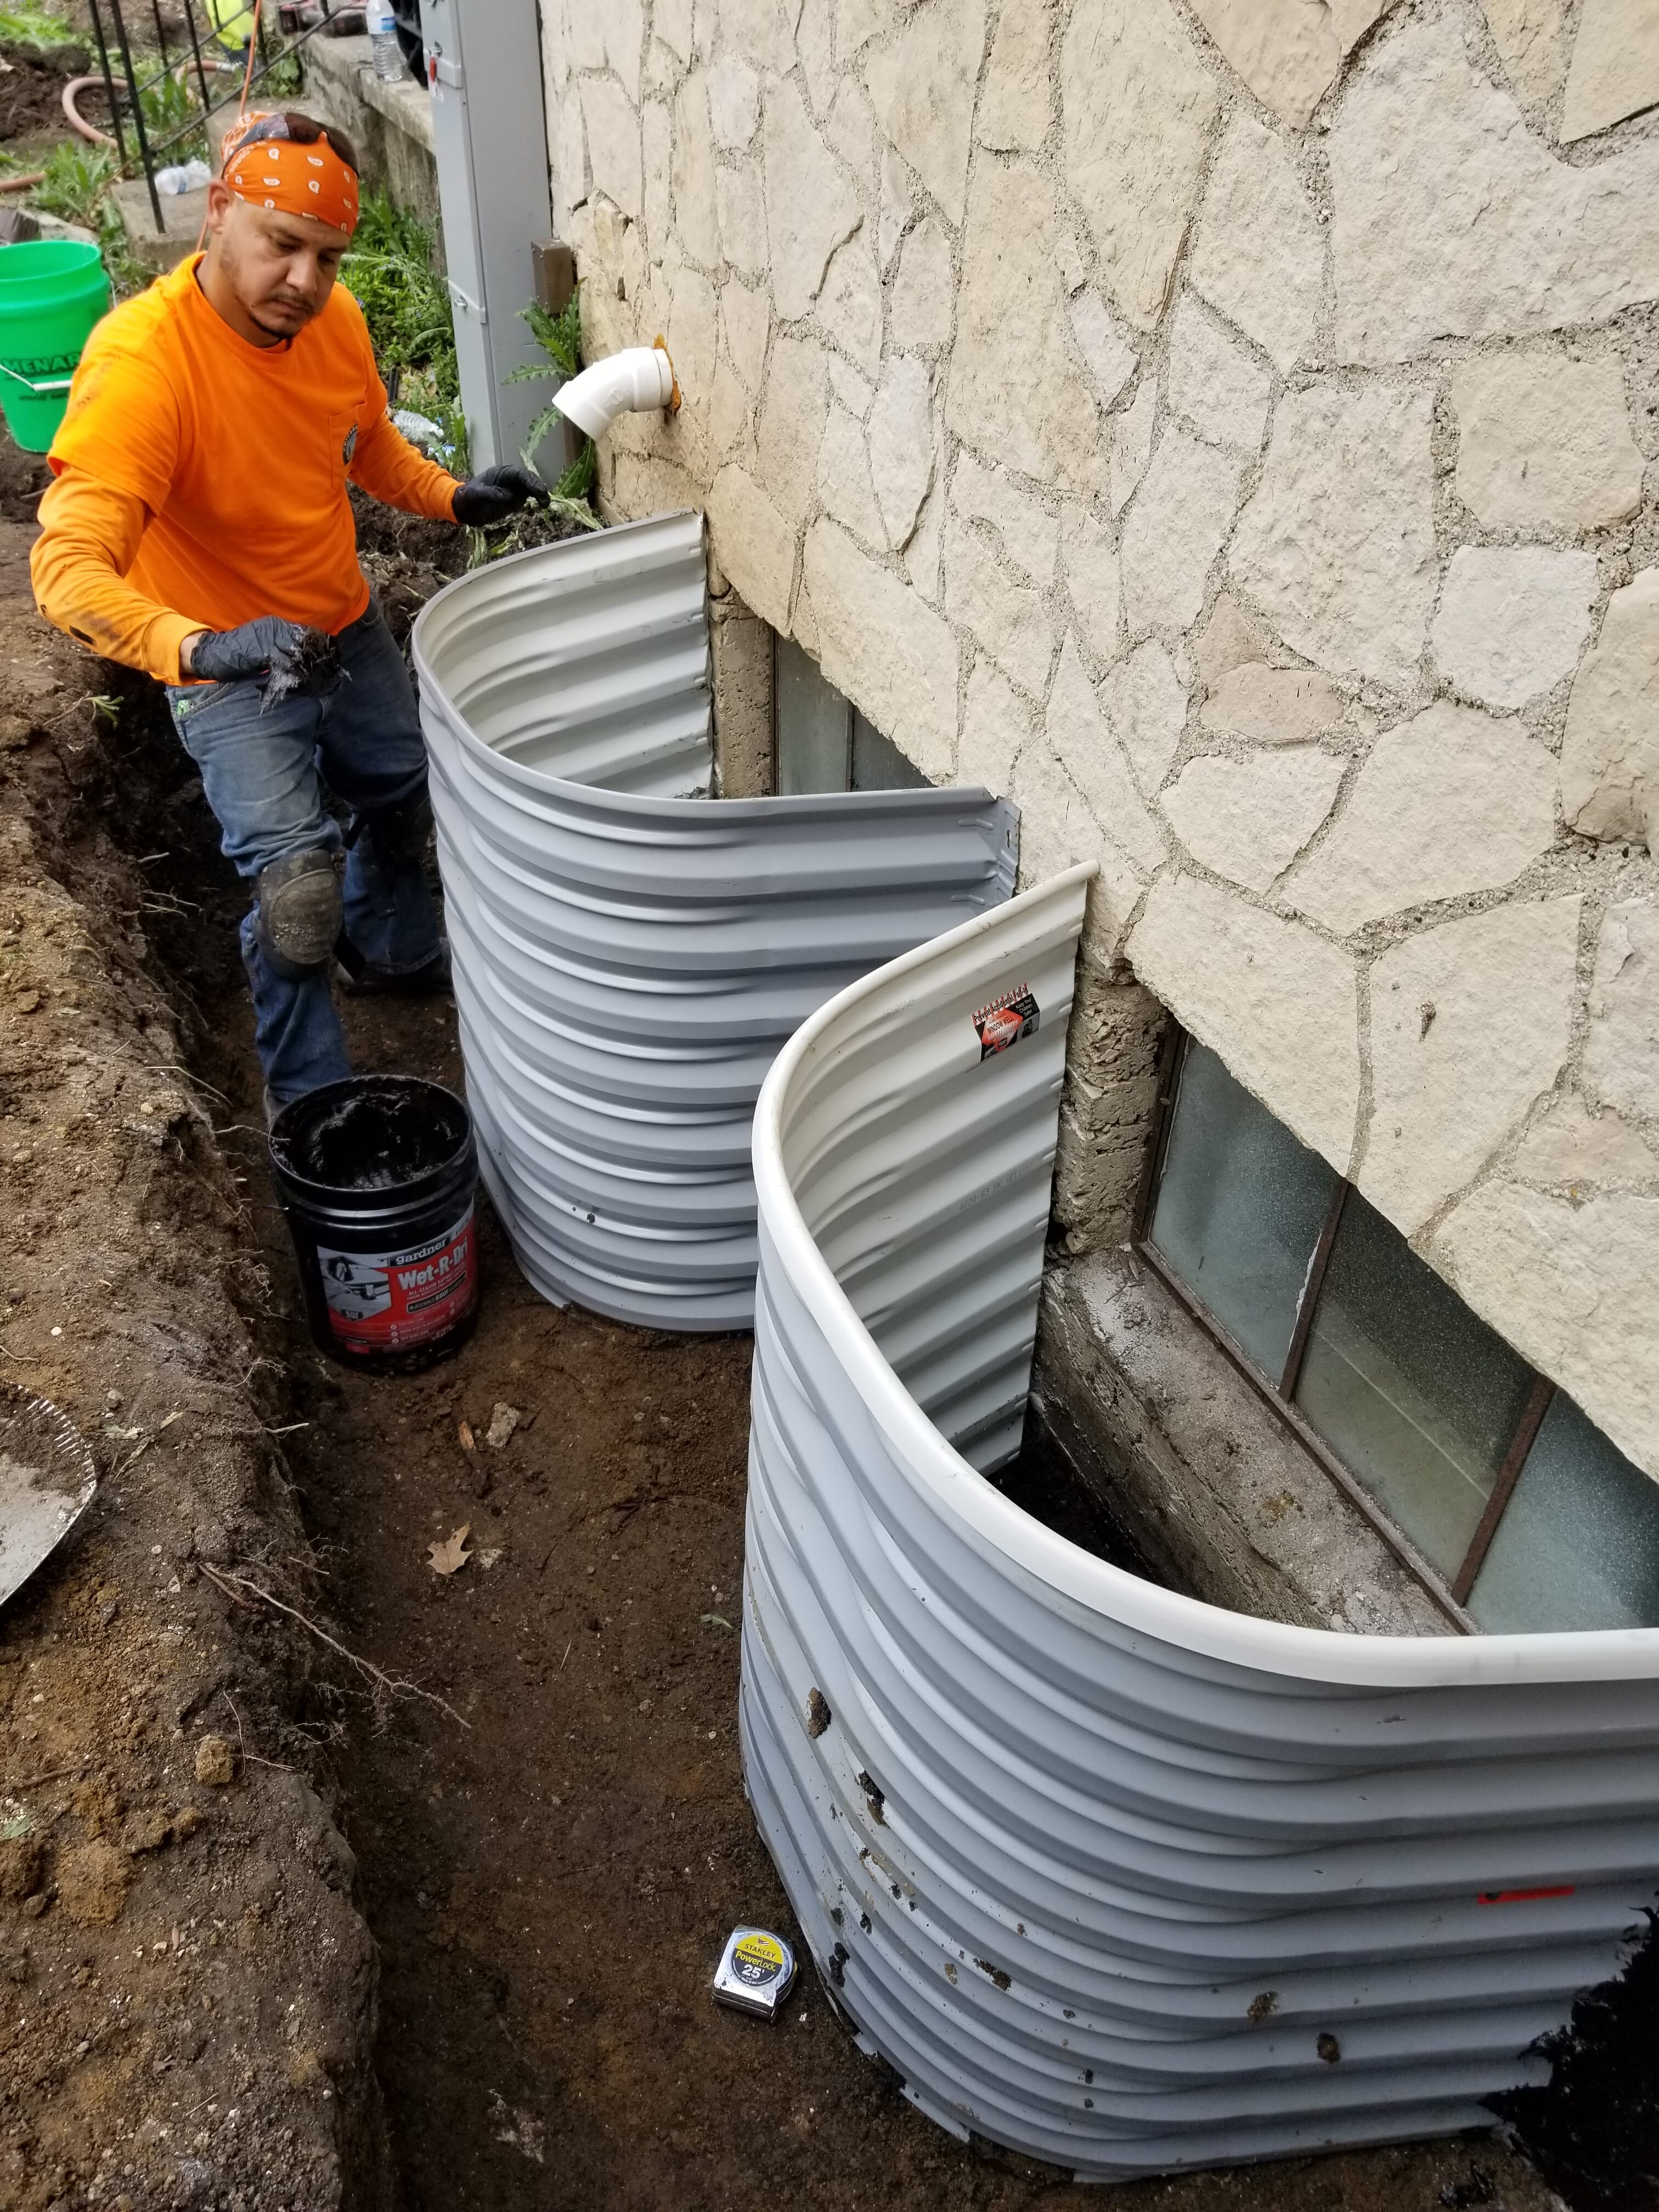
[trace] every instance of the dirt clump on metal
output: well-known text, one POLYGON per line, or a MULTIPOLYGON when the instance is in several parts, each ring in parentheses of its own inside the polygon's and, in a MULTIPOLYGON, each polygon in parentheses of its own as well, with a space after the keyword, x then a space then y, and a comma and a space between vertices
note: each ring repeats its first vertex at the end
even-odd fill
POLYGON ((1580 1998, 1567 2027, 1541 2046, 1553 2064, 1548 2086, 1521 2090, 1498 2101, 1500 2110, 1524 2137, 1543 2172, 1577 2212, 1651 2212, 1659 2200, 1659 1915, 1650 1907, 1642 1915, 1645 1924, 1623 1973, 1580 1998))

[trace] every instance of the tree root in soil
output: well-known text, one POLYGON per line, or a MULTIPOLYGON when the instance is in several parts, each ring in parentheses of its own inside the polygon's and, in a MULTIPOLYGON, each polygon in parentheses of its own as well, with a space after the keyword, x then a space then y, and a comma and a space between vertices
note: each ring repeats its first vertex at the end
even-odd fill
POLYGON ((304 1613, 246 1577, 215 1567, 199 1558, 195 1565, 234 1602, 246 1605, 248 1599, 237 1594, 243 1591, 299 1624, 317 1640, 349 1663, 392 1702, 403 1696, 419 1699, 440 1709, 465 1730, 471 1725, 445 1698, 416 1683, 388 1674, 339 1642, 304 1613))

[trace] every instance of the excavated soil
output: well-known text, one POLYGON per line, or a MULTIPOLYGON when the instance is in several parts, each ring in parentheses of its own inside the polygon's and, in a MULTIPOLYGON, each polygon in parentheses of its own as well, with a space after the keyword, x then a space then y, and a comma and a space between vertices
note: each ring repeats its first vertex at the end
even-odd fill
MULTIPOLYGON (((319 1585, 282 1459, 283 1335, 245 1192, 214 1131, 215 1101, 187 1073, 194 1018, 155 957, 150 929, 178 911, 151 876, 168 834, 131 774, 129 708, 104 672, 35 617, 27 589, 28 526, 0 520, 0 1377, 59 1405, 94 1454, 101 1487, 73 1534, 0 1613, 0 2203, 11 2212, 98 2205, 277 2212, 389 2202, 384 2127, 372 2063, 378 1957, 354 1899, 356 1869, 316 1783, 331 1787, 319 1747, 340 1729, 343 1690, 313 1662, 330 1656, 253 1590, 314 1612, 319 1585)), ((16 512, 35 465, 0 452, 0 512, 16 512)))
MULTIPOLYGON (((90 67, 85 48, 64 47, 43 54, 0 40, 0 140, 15 156, 28 147, 45 152, 52 141, 63 138, 66 127, 61 97, 65 83, 90 67)), ((100 91, 88 100, 87 115, 94 125, 102 125, 107 105, 100 91)))
MULTIPOLYGON (((739 1919, 796 1930, 743 1796, 735 1723, 750 1343, 640 1332, 542 1303, 519 1276, 481 1198, 484 1304, 477 1331, 454 1360, 414 1378, 370 1379, 319 1356, 305 1333, 296 1278, 269 1187, 235 927, 243 906, 191 771, 151 697, 124 686, 118 746, 99 742, 121 801, 101 815, 112 913, 142 858, 147 934, 179 1025, 164 1126, 197 1163, 193 1181, 155 1170, 145 1203, 179 1283, 257 1363, 258 1462, 283 1476, 232 1530, 152 1554, 150 1528, 194 1494, 207 1419, 192 1410, 186 1450, 156 1446, 118 1485, 125 1501, 47 1571, 20 1613, 0 1616, 0 1654, 52 1666, 53 1709, 149 1712, 145 1790, 120 1784, 129 1803, 200 1808, 205 1825, 138 1860, 123 1923, 66 1924, 61 1860, 94 1838, 96 1810, 60 1790, 49 1839, 59 1863, 58 1903, 33 1921, 0 1903, 8 1942, 58 1946, 18 2003, 64 2069, 119 1984, 125 2004, 167 1974, 180 1986, 126 2074, 106 2081, 101 2110, 128 2126, 156 2100, 152 2064, 201 2070, 229 2039, 262 2084, 267 2042, 290 2053, 295 2115, 353 2095, 357 2140, 370 2141, 375 2110, 349 2063, 379 2008, 374 2056, 388 2124, 397 2202, 409 2212, 485 2208, 903 2208, 1005 2212, 1103 2201, 1015 2158, 957 2143, 913 2112, 885 2071, 859 2056, 806 1966, 782 2019, 767 2024, 717 2011, 708 1988, 721 1939, 739 1919), (119 1575, 122 1607, 162 1613, 196 1669, 182 1739, 149 1686, 156 1646, 111 1644, 98 1594, 119 1575), (226 1715, 235 1694, 238 1781, 227 1796, 179 1772, 192 1729, 226 1715), (361 1664, 233 1602, 235 1572, 289 1598, 361 1664), (143 1888, 172 1863, 224 1890, 173 1944, 179 1907, 143 1888), (225 1319, 233 1254, 256 1319, 225 1319), (319 1911, 308 1951, 282 1948, 295 1910, 319 1911), (278 1783, 307 1810, 261 1828, 278 1783), (328 1921, 300 1882, 310 1869, 337 1914, 328 1921), (212 1224, 186 1210, 194 1190, 216 1193, 212 1224), (271 1645, 255 1695, 243 1653, 271 1645)), ((1112 2197, 1127 2212, 1414 2212, 1477 2203, 1541 2212, 1554 2200, 1521 2158, 1484 2138, 1132 2186, 1112 2197)), ((106 1259, 114 1133, 85 1155, 87 1202, 69 1212, 61 1178, 30 1198, 34 1237, 52 1239, 53 1297, 76 1346, 118 1334, 131 1277, 106 1259)), ((461 1083, 453 1008, 441 1001, 347 1003, 358 1064, 461 1083)), ((261 2195, 213 2182, 108 2181, 94 2200, 66 2154, 43 2185, 33 2148, 27 2207, 93 2203, 326 2205, 329 2175, 261 2195)), ((11 1347, 93 1426, 107 1371, 138 1437, 184 1394, 148 1397, 104 1358, 67 1373, 44 1334, 45 1304, 11 1347)), ((433 538, 376 550, 377 576, 404 617, 455 557, 433 538)), ((50 2066, 16 2124, 66 2142, 72 2108, 50 2066)), ((4 1771, 70 1755, 26 1701, 4 1771)), ((349 2204, 376 2203, 374 2160, 336 2156, 349 2204)), ((111 945, 88 953, 106 1000, 134 988, 111 945)), ((21 624, 16 562, 0 573, 0 623, 21 624)), ((234 2091, 208 2074, 198 2108, 220 2127, 234 2091)), ((88 836, 87 802, 64 794, 63 835, 88 836)), ((42 998, 33 1037, 59 1019, 42 998)))

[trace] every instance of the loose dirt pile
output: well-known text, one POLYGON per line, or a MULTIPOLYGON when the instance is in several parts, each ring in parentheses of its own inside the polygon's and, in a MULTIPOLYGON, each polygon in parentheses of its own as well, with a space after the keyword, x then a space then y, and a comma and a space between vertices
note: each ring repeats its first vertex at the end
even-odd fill
POLYGON ((55 1401, 93 1446, 103 1485, 77 1531, 0 1616, 0 2195, 9 2212, 75 2205, 217 2205, 248 2212, 386 2202, 383 2118, 371 2064, 377 1962, 353 1899, 353 1859, 306 1773, 338 1700, 310 1671, 307 1639, 232 1577, 310 1600, 315 1582, 282 1460, 283 1395, 270 1298, 245 1193, 214 1135, 211 1098, 186 1073, 188 1036, 148 937, 167 901, 148 878, 160 830, 133 789, 116 701, 99 702, 100 670, 33 616, 25 562, 32 530, 2 522, 0 543, 0 1374, 55 1401))
MULTIPOLYGON (((63 136, 67 127, 61 101, 64 86, 72 76, 85 72, 89 64, 84 47, 59 47, 43 53, 9 44, 0 50, 0 142, 15 153, 22 146, 43 143, 63 136)), ((106 105, 101 94, 88 102, 88 118, 101 125, 106 105)))

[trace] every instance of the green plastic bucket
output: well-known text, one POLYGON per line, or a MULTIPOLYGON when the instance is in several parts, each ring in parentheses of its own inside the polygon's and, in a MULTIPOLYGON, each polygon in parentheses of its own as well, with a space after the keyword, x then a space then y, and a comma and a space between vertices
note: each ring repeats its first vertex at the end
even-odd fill
POLYGON ((110 307, 110 285, 95 243, 68 240, 41 240, 0 246, 0 404, 15 443, 29 453, 47 452, 66 410, 70 382, 92 329, 110 307))

